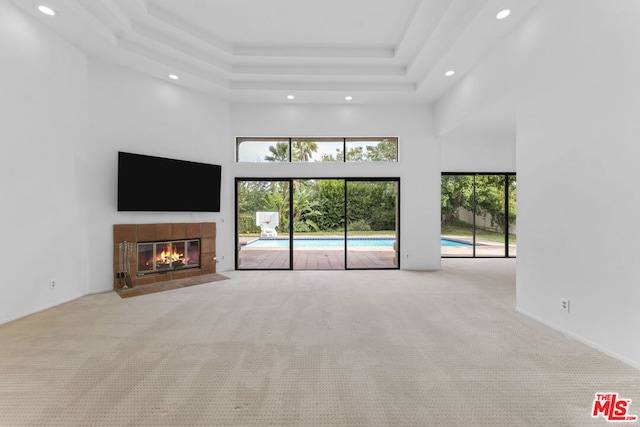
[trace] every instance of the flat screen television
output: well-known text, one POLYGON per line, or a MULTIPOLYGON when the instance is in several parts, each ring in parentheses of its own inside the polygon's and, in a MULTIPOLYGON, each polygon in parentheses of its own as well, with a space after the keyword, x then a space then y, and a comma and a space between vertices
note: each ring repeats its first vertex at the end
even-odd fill
POLYGON ((122 152, 118 152, 118 211, 197 212, 220 212, 221 165, 217 165, 122 152))

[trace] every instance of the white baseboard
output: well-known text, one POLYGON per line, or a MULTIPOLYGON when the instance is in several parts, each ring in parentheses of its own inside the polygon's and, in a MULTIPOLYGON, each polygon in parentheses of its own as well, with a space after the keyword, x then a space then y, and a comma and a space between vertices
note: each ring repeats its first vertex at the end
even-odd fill
POLYGON ((542 324, 563 334, 568 337, 599 351, 602 353, 628 365, 635 369, 640 370, 640 362, 632 360, 623 356, 585 338, 572 332, 562 328, 539 317, 516 307, 515 310, 519 313, 528 317, 542 324))
POLYGON ((79 295, 77 296, 71 297, 57 302, 52 305, 46 306, 42 306, 38 308, 24 312, 12 317, 0 319, 0 325, 4 324, 35 314, 57 306, 64 304, 82 297, 83 295, 79 295))

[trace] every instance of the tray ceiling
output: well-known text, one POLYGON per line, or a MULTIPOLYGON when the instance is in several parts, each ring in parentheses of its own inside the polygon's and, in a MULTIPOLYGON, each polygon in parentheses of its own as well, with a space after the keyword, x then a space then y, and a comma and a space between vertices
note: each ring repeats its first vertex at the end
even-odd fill
POLYGON ((171 73, 181 77, 173 83, 220 96, 235 102, 287 102, 286 95, 293 94, 301 103, 329 103, 344 102, 344 95, 351 95, 356 103, 432 103, 450 88, 530 11, 537 0, 325 0, 321 2, 300 0, 46 0, 11 0, 17 5, 90 55, 166 80, 171 73), (58 12, 54 18, 38 13, 36 6, 44 2, 58 12), (499 22, 494 16, 504 8, 512 8, 512 16, 499 22), (453 77, 445 77, 444 73, 451 69, 457 71, 453 77))

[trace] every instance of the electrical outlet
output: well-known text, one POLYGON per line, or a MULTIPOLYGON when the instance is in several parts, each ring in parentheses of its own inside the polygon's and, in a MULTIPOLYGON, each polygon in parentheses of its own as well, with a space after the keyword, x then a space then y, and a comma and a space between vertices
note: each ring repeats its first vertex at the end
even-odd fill
POLYGON ((49 281, 49 285, 50 289, 55 289, 56 285, 56 279, 50 279, 49 281))
POLYGON ((561 306, 562 310, 568 313, 570 312, 570 300, 565 298, 562 298, 561 301, 561 306))

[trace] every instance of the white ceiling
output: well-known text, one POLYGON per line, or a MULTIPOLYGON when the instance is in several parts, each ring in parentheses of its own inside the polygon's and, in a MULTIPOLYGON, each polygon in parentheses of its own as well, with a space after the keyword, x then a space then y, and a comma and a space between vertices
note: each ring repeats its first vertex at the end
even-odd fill
POLYGON ((165 80, 170 72, 181 76, 175 84, 224 97, 233 102, 288 102, 285 95, 294 94, 296 103, 344 103, 344 95, 353 95, 353 103, 432 103, 464 76, 500 38, 505 36, 531 9, 538 0, 171 0, 11 0, 17 5, 87 53, 165 80), (37 11, 36 6, 43 2, 59 13, 51 18, 37 11), (495 19, 496 13, 505 8, 512 9, 511 17, 501 21, 495 19), (449 69, 456 69, 456 75, 447 78, 443 75, 449 69))

